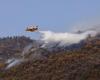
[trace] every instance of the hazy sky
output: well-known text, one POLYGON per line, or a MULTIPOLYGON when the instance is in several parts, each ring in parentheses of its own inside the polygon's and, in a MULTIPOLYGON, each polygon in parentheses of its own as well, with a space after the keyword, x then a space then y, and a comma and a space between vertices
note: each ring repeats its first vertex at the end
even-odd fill
POLYGON ((19 35, 23 35, 35 37, 39 33, 29 33, 24 31, 26 27, 27 26, 33 24, 39 25, 40 30, 48 30, 60 32, 65 32, 70 30, 71 26, 75 25, 75 24, 80 22, 83 21, 88 21, 95 18, 100 18, 100 0, 0 0, 0 36, 6 36, 19 35))

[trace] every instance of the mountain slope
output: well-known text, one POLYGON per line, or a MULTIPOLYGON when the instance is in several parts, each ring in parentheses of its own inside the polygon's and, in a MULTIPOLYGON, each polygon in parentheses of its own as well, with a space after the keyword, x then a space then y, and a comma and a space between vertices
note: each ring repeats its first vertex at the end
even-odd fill
POLYGON ((89 38, 85 41, 85 45, 78 49, 69 50, 58 52, 52 52, 52 54, 49 54, 48 57, 49 58, 43 59, 30 60, 22 63, 21 65, 17 66, 14 67, 9 70, 0 73, 0 78, 6 80, 99 80, 100 78, 100 37, 98 36, 99 37, 89 38))
POLYGON ((16 55, 21 53, 24 47, 33 42, 34 41, 29 38, 24 36, 18 36, 20 37, 16 36, 14 37, 12 37, 0 38, 0 57, 4 59, 6 59, 16 56, 16 55))

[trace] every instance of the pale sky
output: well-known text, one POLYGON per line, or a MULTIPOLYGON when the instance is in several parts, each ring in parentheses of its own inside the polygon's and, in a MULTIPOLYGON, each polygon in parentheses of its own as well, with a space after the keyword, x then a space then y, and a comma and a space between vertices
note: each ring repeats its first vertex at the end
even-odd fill
POLYGON ((24 31, 27 26, 32 24, 39 25, 39 29, 42 30, 49 30, 59 32, 66 32, 70 30, 73 25, 82 21, 88 21, 95 18, 100 18, 100 0, 0 0, 0 37, 7 36, 20 35, 24 35, 35 38, 36 37, 38 33, 29 33, 24 31))

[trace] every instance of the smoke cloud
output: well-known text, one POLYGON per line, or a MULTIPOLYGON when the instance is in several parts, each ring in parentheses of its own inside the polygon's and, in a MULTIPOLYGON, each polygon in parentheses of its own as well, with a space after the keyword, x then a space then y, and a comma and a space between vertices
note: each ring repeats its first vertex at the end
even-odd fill
POLYGON ((86 32, 87 31, 94 31, 98 33, 100 33, 100 24, 97 20, 97 22, 93 21, 95 22, 85 23, 81 24, 83 23, 78 24, 75 26, 73 26, 73 29, 71 31, 75 32, 80 31, 86 32))
POLYGON ((62 47, 63 46, 68 46, 72 44, 76 44, 80 42, 80 41, 86 39, 90 34, 92 37, 96 35, 98 33, 95 31, 87 31, 83 33, 80 34, 76 33, 66 33, 68 32, 62 33, 58 33, 50 31, 40 31, 41 35, 41 41, 45 42, 43 43, 45 44, 41 47, 45 47, 49 46, 53 45, 52 46, 56 44, 59 44, 57 45, 62 47))
POLYGON ((23 60, 21 59, 16 59, 12 58, 14 59, 8 59, 6 63, 7 64, 8 64, 6 68, 5 67, 6 70, 12 67, 20 64, 23 60))

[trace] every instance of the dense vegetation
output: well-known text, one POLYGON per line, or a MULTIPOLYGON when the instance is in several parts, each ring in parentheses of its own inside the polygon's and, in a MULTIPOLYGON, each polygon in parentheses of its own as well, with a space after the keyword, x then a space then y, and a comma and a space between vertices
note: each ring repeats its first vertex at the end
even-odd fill
POLYGON ((24 36, 21 36, 17 37, 19 36, 15 36, 13 37, 8 37, 0 38, 0 57, 7 58, 8 58, 17 54, 21 53, 24 47, 28 45, 29 43, 33 43, 31 42, 34 41, 29 38, 24 36))
POLYGON ((18 66, 14 67, 9 70, 1 72, 0 73, 0 79, 3 80, 100 80, 100 38, 98 35, 97 37, 88 39, 85 41, 85 45, 83 46, 82 47, 82 48, 69 51, 69 50, 59 52, 59 53, 50 54, 47 59, 39 60, 33 60, 25 62, 22 64, 18 66))

